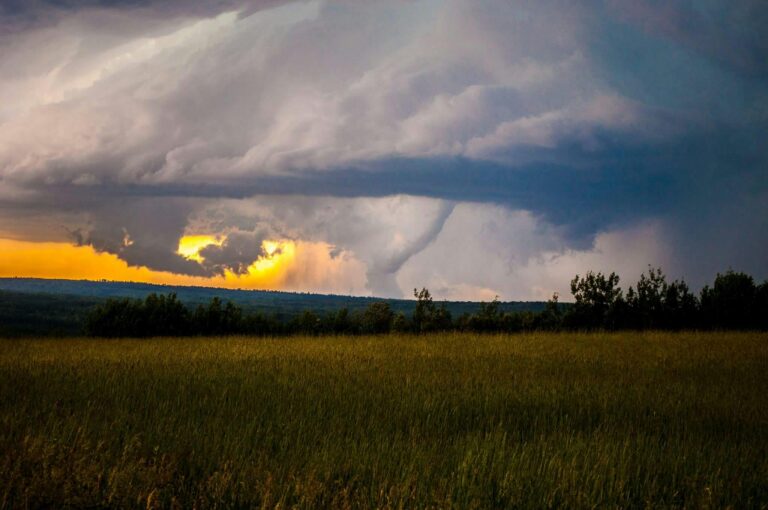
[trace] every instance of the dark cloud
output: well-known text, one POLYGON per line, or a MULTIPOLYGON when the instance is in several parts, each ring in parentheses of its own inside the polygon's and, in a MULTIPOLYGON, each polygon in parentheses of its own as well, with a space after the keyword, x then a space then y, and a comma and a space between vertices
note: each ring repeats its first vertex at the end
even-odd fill
MULTIPOLYGON (((441 238, 457 204, 482 204, 531 214, 523 220, 498 213, 462 211, 449 235, 458 240, 455 224, 470 225, 484 214, 495 217, 482 242, 508 238, 499 225, 508 220, 521 231, 538 223, 553 242, 535 241, 538 250, 591 250, 607 233, 629 231, 653 223, 647 238, 663 239, 680 268, 686 259, 701 272, 729 260, 765 275, 768 270, 760 261, 768 241, 764 218, 768 157, 763 137, 768 128, 768 47, 762 34, 767 12, 759 2, 613 1, 608 3, 538 2, 386 2, 132 1, 5 2, 0 11, 0 43, 14 49, 0 55, 0 159, 0 230, 11 232, 17 219, 39 239, 54 231, 80 232, 79 242, 116 254, 131 264, 192 275, 242 273, 260 255, 266 236, 326 242, 338 254, 350 249, 367 264, 369 285, 379 293, 397 294, 398 276, 441 238), (208 232, 227 236, 222 245, 204 248, 204 265, 176 255, 177 243, 196 214, 232 199, 262 204, 256 209, 223 212, 207 224, 208 232), (34 227, 35 220, 56 217, 56 227, 34 227), (390 203, 384 196, 426 197, 390 203), (226 11, 240 11, 242 16, 213 17, 226 11)), ((531 259, 537 251, 518 248, 531 259)), ((617 234, 612 245, 628 239, 617 234)))
POLYGON ((116 254, 131 266, 145 266, 156 270, 198 276, 206 276, 211 274, 196 262, 185 259, 177 253, 178 243, 183 234, 191 208, 188 201, 176 199, 155 200, 143 198, 132 200, 112 199, 98 203, 95 209, 90 211, 90 223, 72 232, 72 238, 80 244, 91 246, 98 251, 116 254))
POLYGON ((380 197, 403 194, 457 201, 487 202, 530 211, 549 222, 566 228, 572 235, 572 240, 582 247, 590 243, 595 233, 629 224, 641 218, 672 214, 683 206, 699 207, 696 198, 708 190, 722 189, 723 183, 728 182, 729 193, 710 197, 711 204, 729 201, 749 190, 768 189, 762 169, 768 160, 756 137, 749 132, 735 133, 730 130, 716 130, 710 133, 651 148, 615 145, 597 154, 586 154, 577 147, 571 148, 570 165, 545 161, 516 165, 474 160, 463 157, 445 158, 392 158, 345 168, 283 176, 263 176, 215 185, 184 185, 120 186, 104 188, 109 195, 194 196, 205 198, 245 198, 256 195, 291 195, 347 197, 380 197))
POLYGON ((666 37, 688 49, 740 73, 750 76, 768 78, 768 42, 764 35, 768 22, 768 10, 763 0, 741 0, 733 2, 691 2, 684 0, 665 1, 651 0, 612 0, 608 3, 619 18, 636 24, 652 34, 666 37))
MULTIPOLYGON (((394 195, 421 196, 446 201, 401 249, 368 255, 368 275, 370 287, 383 295, 397 295, 395 277, 406 262, 438 237, 456 202, 493 203, 514 210, 526 210, 548 224, 556 226, 570 248, 588 250, 599 233, 628 228, 649 218, 663 218, 668 225, 666 243, 679 250, 675 263, 694 282, 704 282, 715 267, 736 265, 761 275, 762 246, 768 246, 768 228, 763 220, 767 211, 760 200, 768 191, 765 169, 768 162, 757 133, 723 129, 652 148, 615 145, 584 162, 588 154, 573 148, 574 165, 535 163, 520 166, 458 158, 387 159, 351 167, 286 176, 262 176, 219 185, 124 185, 59 188, 59 202, 95 209, 93 227, 87 241, 98 249, 118 254, 132 264, 194 275, 222 273, 226 269, 240 274, 262 254, 262 241, 271 237, 316 237, 347 247, 367 238, 355 228, 376 229, 379 211, 353 213, 340 208, 338 215, 314 217, 328 196, 343 199, 388 197, 394 195), (272 212, 268 219, 246 212, 218 217, 214 232, 236 227, 240 231, 229 235, 221 247, 211 246, 203 250, 204 266, 182 259, 174 253, 191 212, 208 203, 225 198, 246 200, 253 196, 276 198, 262 201, 272 212), (315 201, 301 202, 284 196, 316 197, 315 201), (336 223, 347 235, 332 233, 329 226, 336 223), (106 203, 92 198, 96 189, 95 195, 109 197, 106 203), (125 246, 125 232, 131 236, 132 245, 125 246), (265 226, 253 231, 254 223, 265 226)), ((382 247, 386 241, 364 241, 382 247)), ((402 217, 395 221, 415 221, 402 217)))
MULTIPOLYGON (((227 270, 239 275, 248 273, 249 266, 258 259, 272 255, 264 250, 263 243, 272 238, 266 229, 255 232, 237 232, 229 233, 221 245, 211 245, 202 249, 199 253, 205 261, 201 264, 213 274, 223 274, 227 270)), ((272 254, 280 254, 278 249, 272 254)))

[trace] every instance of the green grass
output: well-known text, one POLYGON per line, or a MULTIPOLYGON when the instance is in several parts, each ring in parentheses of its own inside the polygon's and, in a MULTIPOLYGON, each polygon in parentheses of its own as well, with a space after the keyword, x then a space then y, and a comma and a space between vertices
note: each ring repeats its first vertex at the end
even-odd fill
POLYGON ((0 340, 0 507, 306 507, 707 507, 768 508, 768 334, 706 333, 622 333, 618 334, 537 334, 506 336, 451 335, 353 338, 98 340, 0 340))

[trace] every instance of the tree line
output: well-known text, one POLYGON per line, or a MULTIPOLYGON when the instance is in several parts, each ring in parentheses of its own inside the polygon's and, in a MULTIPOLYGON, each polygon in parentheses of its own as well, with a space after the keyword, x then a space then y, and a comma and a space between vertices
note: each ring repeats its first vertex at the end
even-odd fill
POLYGON ((706 285, 697 297, 683 280, 668 282, 661 269, 650 268, 626 293, 619 286, 619 275, 588 271, 585 276, 576 275, 570 284, 574 303, 562 304, 555 293, 543 311, 503 312, 498 301, 480 303, 476 312, 453 317, 444 303, 435 303, 428 289, 414 290, 415 304, 412 314, 397 313, 384 301, 371 303, 364 311, 352 312, 345 308, 320 314, 308 310, 286 321, 259 312, 247 313, 233 303, 214 298, 209 303, 190 309, 173 294, 163 295, 151 294, 144 299, 110 299, 92 309, 84 322, 87 335, 102 337, 130 337, 212 335, 262 335, 381 334, 393 332, 425 333, 438 331, 509 332, 544 330, 628 330, 735 329, 768 330, 768 282, 757 285, 752 277, 744 273, 731 271, 717 275, 712 285, 706 285))

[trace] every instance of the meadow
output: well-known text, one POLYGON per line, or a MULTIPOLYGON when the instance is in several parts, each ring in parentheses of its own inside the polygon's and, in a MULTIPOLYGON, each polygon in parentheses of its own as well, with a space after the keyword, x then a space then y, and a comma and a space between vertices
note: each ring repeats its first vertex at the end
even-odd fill
POLYGON ((768 499, 768 334, 762 333, 534 333, 514 335, 447 334, 285 338, 51 339, 0 340, 0 507, 252 508, 371 508, 608 507, 767 508, 768 499))

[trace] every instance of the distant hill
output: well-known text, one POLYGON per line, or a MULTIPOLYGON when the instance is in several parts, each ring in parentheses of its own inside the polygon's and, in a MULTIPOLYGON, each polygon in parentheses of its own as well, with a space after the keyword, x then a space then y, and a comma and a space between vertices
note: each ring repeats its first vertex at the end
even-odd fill
POLYGON ((75 336, 81 334, 85 317, 94 306, 101 302, 104 298, 77 296, 65 294, 23 293, 0 290, 0 337, 39 336, 75 336))
MULTIPOLYGON (((387 301, 395 311, 411 314, 416 303, 412 300, 256 290, 236 290, 206 287, 173 286, 126 282, 18 278, 0 278, 0 336, 17 336, 21 334, 78 334, 82 319, 89 309, 108 298, 122 297, 143 298, 152 293, 164 294, 175 293, 181 301, 192 306, 208 302, 214 297, 233 302, 250 312, 257 311, 283 319, 288 319, 306 310, 322 313, 346 307, 351 311, 362 310, 374 301, 387 301)), ((503 302, 500 307, 503 311, 541 311, 545 306, 545 302, 503 302)), ((445 304, 454 316, 477 311, 480 303, 450 301, 445 304)))

